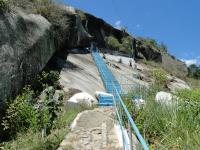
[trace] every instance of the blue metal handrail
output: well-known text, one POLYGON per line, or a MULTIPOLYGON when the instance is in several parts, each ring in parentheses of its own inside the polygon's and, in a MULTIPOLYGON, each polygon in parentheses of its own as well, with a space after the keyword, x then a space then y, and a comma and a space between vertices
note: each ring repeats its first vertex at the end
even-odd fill
POLYGON ((107 92, 113 94, 113 100, 116 112, 117 119, 119 122, 122 134, 123 142, 124 149, 128 150, 130 149, 132 150, 132 146, 130 146, 129 147, 128 142, 132 142, 131 130, 132 129, 135 133, 142 146, 144 150, 149 150, 148 146, 146 143, 146 142, 140 133, 138 128, 137 127, 137 126, 133 120, 130 113, 129 112, 120 95, 121 93, 122 95, 122 90, 121 86, 114 76, 108 68, 106 64, 100 55, 98 51, 98 49, 95 49, 91 50, 93 58, 99 71, 101 77, 107 92), (120 110, 124 112, 128 121, 128 125, 130 126, 130 130, 129 141, 126 140, 125 134, 123 129, 125 128, 126 123, 123 123, 123 120, 121 115, 120 110))
MULTIPOLYGON (((130 125, 132 129, 132 131, 133 129, 135 133, 142 146, 144 150, 149 150, 148 146, 146 142, 142 136, 138 128, 133 119, 122 99, 119 93, 115 87, 115 86, 113 87, 114 91, 113 92, 114 98, 113 98, 117 113, 119 112, 119 108, 116 108, 120 106, 117 106, 117 102, 119 105, 119 102, 122 108, 125 113, 128 120, 128 122, 130 125)), ((118 115, 117 114, 118 120, 121 120, 120 116, 118 115)))

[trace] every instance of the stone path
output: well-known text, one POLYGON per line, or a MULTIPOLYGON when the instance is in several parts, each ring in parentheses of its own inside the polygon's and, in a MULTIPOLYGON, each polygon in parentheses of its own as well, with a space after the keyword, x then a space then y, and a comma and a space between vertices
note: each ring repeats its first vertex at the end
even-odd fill
POLYGON ((99 107, 101 108, 96 108, 92 110, 85 111, 78 115, 71 127, 71 131, 65 138, 58 149, 59 150, 120 150, 119 142, 117 138, 116 131, 114 127, 115 122, 113 116, 114 118, 114 111, 112 107, 99 107))

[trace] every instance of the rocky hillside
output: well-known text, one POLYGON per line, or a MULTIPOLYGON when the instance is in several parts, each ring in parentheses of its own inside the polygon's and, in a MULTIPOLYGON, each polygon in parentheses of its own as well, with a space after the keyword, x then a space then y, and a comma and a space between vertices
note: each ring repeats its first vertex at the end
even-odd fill
MULTIPOLYGON (((30 83, 35 76, 37 74, 42 70, 53 55, 57 51, 65 50, 71 48, 82 48, 90 46, 90 42, 94 41, 102 48, 106 48, 104 38, 111 35, 120 40, 125 36, 129 35, 129 34, 115 28, 110 25, 103 20, 87 13, 69 6, 56 4, 47 1, 17 0, 15 1, 10 1, 4 5, 1 6, 0 11, 0 77, 0 110, 4 107, 5 101, 18 93, 25 84, 30 83)), ((153 47, 149 46, 133 37, 133 38, 138 44, 136 53, 136 57, 143 60, 159 62, 164 66, 170 70, 171 66, 182 74, 186 74, 186 66, 178 60, 174 59, 169 54, 164 54, 157 50, 153 47)))

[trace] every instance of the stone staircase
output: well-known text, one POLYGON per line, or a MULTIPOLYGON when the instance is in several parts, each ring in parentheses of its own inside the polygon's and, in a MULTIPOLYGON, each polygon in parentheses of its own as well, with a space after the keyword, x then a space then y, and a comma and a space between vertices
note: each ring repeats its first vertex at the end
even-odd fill
POLYGON ((114 111, 113 108, 109 107, 101 107, 97 108, 93 109, 95 110, 90 110, 82 112, 75 120, 71 128, 71 133, 67 134, 65 138, 60 145, 61 146, 57 149, 60 150, 120 150, 119 142, 116 133, 114 125, 115 123, 113 116, 114 111))

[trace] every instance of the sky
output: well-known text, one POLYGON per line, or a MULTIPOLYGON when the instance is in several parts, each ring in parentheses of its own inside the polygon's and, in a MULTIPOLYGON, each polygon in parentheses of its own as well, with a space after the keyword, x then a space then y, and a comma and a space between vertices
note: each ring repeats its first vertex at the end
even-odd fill
POLYGON ((65 3, 85 11, 105 20, 107 22, 117 28, 126 27, 129 32, 134 36, 150 37, 155 39, 159 42, 164 42, 168 47, 169 53, 184 61, 188 64, 196 63, 196 64, 200 65, 200 0, 60 0, 65 3))

